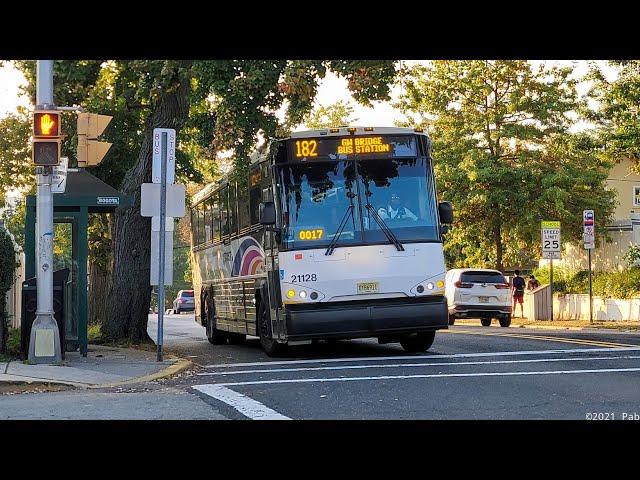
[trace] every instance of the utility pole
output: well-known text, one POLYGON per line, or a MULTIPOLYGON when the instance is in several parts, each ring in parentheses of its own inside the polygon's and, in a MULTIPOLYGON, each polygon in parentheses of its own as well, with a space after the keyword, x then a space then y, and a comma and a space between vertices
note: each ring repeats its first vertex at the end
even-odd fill
MULTIPOLYGON (((37 184, 36 221, 37 298, 36 318, 32 326, 30 338, 28 359, 32 363, 61 363, 61 346, 58 326, 54 316, 53 299, 53 200, 51 188, 52 170, 52 165, 38 165, 36 169, 37 184)), ((53 98, 53 60, 37 60, 37 71, 36 112, 43 110, 56 110, 53 98)), ((34 160, 36 155, 36 144, 34 140, 34 160)), ((58 155, 56 165, 59 160, 59 150, 58 155)))

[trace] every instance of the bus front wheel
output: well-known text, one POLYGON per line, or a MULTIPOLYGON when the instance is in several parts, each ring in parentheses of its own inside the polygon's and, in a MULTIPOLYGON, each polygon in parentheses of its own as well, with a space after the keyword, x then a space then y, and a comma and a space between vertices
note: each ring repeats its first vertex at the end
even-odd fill
POLYGON ((206 324, 206 334, 209 342, 214 345, 221 345, 226 343, 227 338, 224 332, 216 329, 216 325, 214 316, 212 304, 210 299, 207 295, 203 303, 204 317, 206 324))
POLYGON ((430 332, 425 332, 414 334, 409 335, 400 341, 401 345, 406 352, 413 353, 421 353, 427 351, 432 345, 434 341, 435 337, 435 330, 430 332))
POLYGON ((269 357, 276 357, 283 356, 286 351, 286 344, 279 343, 274 339, 272 338, 271 325, 271 321, 269 311, 265 304, 261 301, 258 305, 257 314, 257 326, 258 334, 262 348, 269 357))

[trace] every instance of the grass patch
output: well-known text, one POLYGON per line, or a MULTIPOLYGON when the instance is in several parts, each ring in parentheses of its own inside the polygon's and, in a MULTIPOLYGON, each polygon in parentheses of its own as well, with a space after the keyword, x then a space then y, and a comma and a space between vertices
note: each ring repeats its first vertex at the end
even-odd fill
POLYGON ((87 336, 88 338, 88 342, 96 344, 101 342, 102 340, 101 326, 98 324, 90 324, 92 325, 88 325, 87 336))

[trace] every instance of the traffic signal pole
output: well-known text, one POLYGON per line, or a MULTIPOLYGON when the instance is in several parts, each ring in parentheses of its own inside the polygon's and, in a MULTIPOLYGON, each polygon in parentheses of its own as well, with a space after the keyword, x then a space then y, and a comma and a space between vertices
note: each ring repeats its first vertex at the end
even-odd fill
MULTIPOLYGON (((36 166, 37 188, 36 213, 36 252, 37 302, 36 317, 31 329, 28 358, 30 363, 61 363, 61 348, 58 325, 54 317, 53 301, 53 199, 51 190, 52 166, 36 166)), ((53 60, 37 60, 37 71, 36 110, 55 110, 55 105, 53 99, 53 60)))

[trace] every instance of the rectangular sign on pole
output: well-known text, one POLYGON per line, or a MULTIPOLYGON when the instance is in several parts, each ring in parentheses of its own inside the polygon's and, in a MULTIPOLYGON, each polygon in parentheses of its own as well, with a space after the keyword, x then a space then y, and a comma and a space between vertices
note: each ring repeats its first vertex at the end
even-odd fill
POLYGON ((595 248, 595 219, 593 210, 583 210, 583 236, 584 248, 590 250, 595 248))
MULTIPOLYGON (((150 275, 150 284, 153 286, 159 286, 159 279, 160 249, 159 247, 160 231, 151 231, 151 252, 150 275)), ((164 285, 173 285, 173 231, 165 231, 165 251, 164 274, 164 285)))
POLYGON ((68 157, 61 157, 59 164, 53 167, 53 171, 51 181, 51 189, 52 193, 65 193, 66 185, 67 174, 68 164, 68 157))
MULTIPOLYGON (((149 217, 160 216, 161 202, 161 185, 153 183, 143 183, 141 186, 141 207, 140 214, 144 217, 149 217)), ((185 186, 181 184, 166 184, 166 217, 176 217, 180 218, 184 216, 185 212, 185 186)))
POLYGON ((542 241, 542 251, 544 259, 561 259, 560 222, 558 221, 541 221, 542 241))
POLYGON ((175 159, 176 137, 175 129, 161 128, 155 128, 153 135, 152 175, 152 182, 156 184, 161 184, 161 179, 162 139, 162 134, 166 132, 167 136, 166 169, 166 184, 173 184, 175 180, 175 159))

